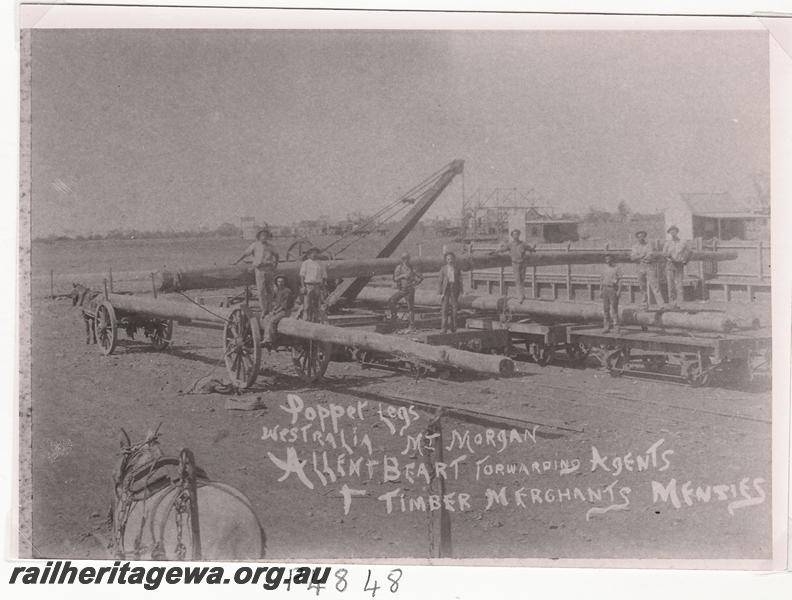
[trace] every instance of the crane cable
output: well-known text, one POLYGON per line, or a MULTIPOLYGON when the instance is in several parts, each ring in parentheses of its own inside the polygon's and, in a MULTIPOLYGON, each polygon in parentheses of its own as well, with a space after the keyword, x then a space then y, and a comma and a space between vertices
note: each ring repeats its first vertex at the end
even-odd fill
POLYGON ((425 193, 443 173, 447 171, 452 163, 449 163, 388 204, 351 231, 343 235, 325 247, 322 251, 324 252, 344 241, 353 238, 350 242, 335 253, 336 255, 347 249, 352 245, 376 231, 378 226, 391 220, 410 206, 405 200, 417 195, 425 193), (373 224, 373 228, 367 229, 373 224))

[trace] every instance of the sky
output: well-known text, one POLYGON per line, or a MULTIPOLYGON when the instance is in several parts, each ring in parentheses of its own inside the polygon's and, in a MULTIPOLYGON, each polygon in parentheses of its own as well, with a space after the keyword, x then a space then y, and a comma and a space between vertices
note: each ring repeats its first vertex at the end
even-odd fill
POLYGON ((768 40, 766 31, 619 32, 361 31, 35 30, 33 36, 32 130, 33 236, 103 233, 113 229, 181 230, 235 223, 244 215, 278 225, 326 216, 335 221, 355 212, 372 213, 457 157, 465 161, 465 170, 440 197, 429 215, 458 216, 463 195, 498 188, 534 189, 538 202, 560 212, 584 212, 590 207, 614 211, 621 200, 636 212, 656 212, 680 192, 727 191, 738 197, 754 194, 751 173, 770 170, 768 40))

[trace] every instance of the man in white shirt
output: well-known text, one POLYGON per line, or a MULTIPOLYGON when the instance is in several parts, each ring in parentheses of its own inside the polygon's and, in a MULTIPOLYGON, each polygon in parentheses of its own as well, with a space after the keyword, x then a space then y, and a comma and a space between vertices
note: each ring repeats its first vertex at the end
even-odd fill
POLYGON ((401 299, 405 299, 407 303, 409 318, 409 326, 411 329, 414 325, 414 316, 415 312, 414 307, 415 289, 423 280, 422 275, 411 265, 409 252, 401 254, 401 263, 397 265, 394 271, 393 278, 394 286, 398 289, 388 300, 388 306, 390 313, 390 319, 395 320, 398 303, 401 299))
POLYGON ((507 242, 503 242, 495 252, 498 254, 509 254, 512 262, 512 269, 518 294, 520 299, 520 303, 524 302, 525 298, 524 284, 526 265, 526 256, 528 252, 533 252, 535 248, 528 246, 520 240, 521 233, 519 229, 515 229, 511 231, 511 240, 507 242))
POLYGON ((300 277, 303 293, 304 320, 315 322, 319 322, 319 308, 321 303, 327 277, 326 267, 323 262, 317 260, 320 250, 315 247, 308 250, 306 260, 303 261, 300 268, 300 277))
POLYGON ((671 239, 666 242, 663 250, 663 254, 666 258, 666 273, 669 301, 674 308, 678 308, 678 302, 683 296, 683 283, 684 269, 690 258, 691 252, 686 243, 678 237, 679 228, 673 224, 666 232, 671 235, 671 239))
POLYGON ((274 289, 274 279, 279 259, 278 254, 269 243, 270 233, 267 229, 262 229, 257 232, 256 239, 233 264, 237 264, 247 257, 252 257, 252 265, 254 270, 257 290, 262 315, 269 313, 271 308, 272 296, 274 289))
POLYGON ((651 261, 652 249, 646 240, 647 236, 647 232, 642 230, 635 233, 638 242, 632 247, 631 254, 631 260, 637 263, 637 272, 639 284, 643 295, 643 307, 646 311, 650 305, 650 293, 654 295, 655 303, 665 304, 665 300, 660 289, 657 273, 657 266, 651 261))

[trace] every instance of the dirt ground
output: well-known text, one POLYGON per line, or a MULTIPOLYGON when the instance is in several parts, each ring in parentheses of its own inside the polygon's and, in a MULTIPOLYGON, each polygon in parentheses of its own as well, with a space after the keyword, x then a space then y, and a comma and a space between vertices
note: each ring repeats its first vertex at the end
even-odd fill
MULTIPOLYGON (((769 558, 771 540, 771 401, 766 382, 750 389, 696 388, 645 379, 615 378, 595 368, 520 363, 513 378, 413 379, 409 375, 362 368, 355 363, 331 363, 323 386, 307 387, 295 377, 287 353, 264 354, 265 369, 254 388, 235 400, 261 398, 264 408, 251 411, 227 410, 228 395, 186 393, 203 377, 223 378, 221 332, 176 327, 173 349, 158 353, 143 341, 122 341, 115 354, 103 357, 95 346, 86 345, 82 320, 67 300, 36 299, 32 306, 33 543, 37 557, 99 557, 96 541, 90 536, 107 514, 111 496, 111 473, 118 456, 121 426, 136 440, 161 423, 161 444, 172 455, 189 446, 209 476, 239 488, 250 499, 268 537, 268 558, 429 557, 437 541, 438 511, 401 510, 398 499, 428 495, 426 482, 401 470, 387 482, 379 465, 372 476, 341 476, 325 485, 306 467, 314 486, 311 490, 293 472, 286 477, 268 453, 282 461, 290 444, 309 465, 313 452, 327 451, 333 465, 340 454, 312 437, 292 444, 264 437, 265 428, 289 427, 288 394, 297 394, 308 407, 353 407, 339 422, 351 447, 353 434, 370 438, 372 454, 355 445, 351 456, 419 463, 424 459, 414 448, 405 451, 406 437, 392 432, 378 411, 417 399, 524 419, 502 445, 495 427, 487 445, 487 428, 445 415, 441 420, 445 462, 458 459, 459 477, 445 479, 445 494, 455 493, 450 514, 452 557, 625 558, 769 558), (656 497, 652 482, 665 486, 676 480, 680 507, 656 497), (526 464, 525 471, 486 473, 486 464, 526 464), (344 482, 358 491, 346 515, 340 489, 344 482), (592 499, 589 491, 610 487, 616 499, 592 499), (564 474, 556 461, 580 461, 574 472, 564 474), (381 496, 398 488, 391 514, 381 496), (721 486, 722 500, 712 490, 709 497, 695 486, 721 486), (487 508, 487 489, 497 495, 503 487, 503 496, 487 508), (470 494, 467 508, 457 502, 459 494, 470 494), (681 488, 690 480, 692 488, 686 502, 681 488), (470 445, 455 445, 467 431, 470 445), (645 469, 636 468, 636 457, 643 457, 645 469), (655 462, 647 451, 655 446, 655 462)), ((422 409, 405 410, 391 421, 406 417, 412 420, 405 432, 413 435, 425 430, 433 415, 422 409)))

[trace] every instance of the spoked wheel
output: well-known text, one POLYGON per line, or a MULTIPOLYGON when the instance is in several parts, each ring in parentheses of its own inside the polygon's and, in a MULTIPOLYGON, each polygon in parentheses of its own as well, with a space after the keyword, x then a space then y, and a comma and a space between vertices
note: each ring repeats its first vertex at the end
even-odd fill
POLYGON ((232 384, 241 389, 249 387, 255 382, 259 372, 261 357, 261 336, 258 320, 250 315, 243 307, 236 307, 230 314, 224 328, 224 361, 232 384))
POLYGON ((167 348, 171 342, 173 329, 173 321, 169 319, 170 320, 159 321, 149 337, 153 347, 156 351, 161 351, 167 348))
POLYGON ((571 343, 566 346, 566 353, 569 360, 574 364, 579 366, 584 363, 590 351, 590 349, 579 343, 571 343))
POLYGON ((526 342, 526 348, 534 362, 542 366, 546 366, 551 361, 553 353, 551 349, 543 343, 539 342, 535 343, 531 342, 526 342))
POLYGON ((332 353, 332 344, 327 342, 322 342, 311 340, 305 340, 295 344, 292 348, 292 360, 299 376, 302 380, 308 383, 314 383, 320 380, 324 374, 330 361, 332 353))
POLYGON ((619 377, 623 375, 630 357, 629 348, 623 348, 610 353, 607 357, 607 367, 610 374, 615 377, 619 377))
POLYGON ((116 346, 117 340, 117 321, 115 311, 111 304, 107 301, 103 301, 97 307, 94 319, 94 330, 97 342, 103 354, 108 355, 112 354, 116 346))
POLYGON ((690 386, 694 387, 700 387, 708 385, 710 379, 711 369, 710 371, 711 364, 708 357, 704 356, 699 359, 687 364, 683 364, 682 371, 682 375, 690 386))

